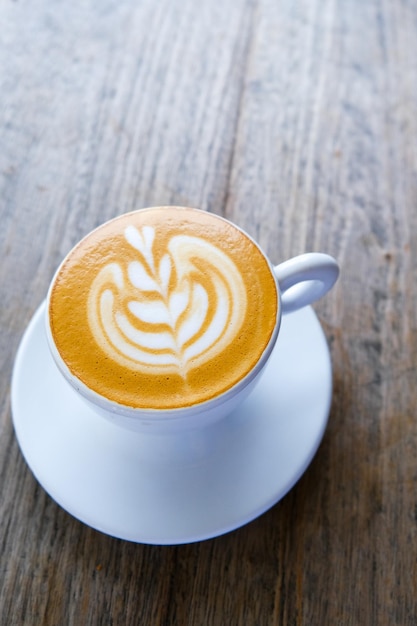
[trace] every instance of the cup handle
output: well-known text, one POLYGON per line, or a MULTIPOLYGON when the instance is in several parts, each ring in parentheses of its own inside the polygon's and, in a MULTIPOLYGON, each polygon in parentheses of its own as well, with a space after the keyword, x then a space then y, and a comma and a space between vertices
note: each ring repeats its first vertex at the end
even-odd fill
POLYGON ((295 257, 274 267, 274 271, 278 281, 281 294, 281 305, 283 314, 295 311, 314 302, 326 294, 334 285, 339 275, 339 267, 335 259, 327 254, 317 253, 307 253, 295 257))

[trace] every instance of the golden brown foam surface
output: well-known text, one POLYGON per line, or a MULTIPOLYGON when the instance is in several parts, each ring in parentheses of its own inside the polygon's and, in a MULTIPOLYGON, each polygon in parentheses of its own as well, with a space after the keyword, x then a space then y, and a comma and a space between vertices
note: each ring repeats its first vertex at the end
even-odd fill
POLYGON ((230 388, 250 371, 263 353, 273 332, 277 313, 277 293, 275 281, 268 264, 255 244, 238 229, 214 215, 201 211, 176 207, 159 207, 126 214, 99 227, 79 243, 64 261, 57 274, 50 295, 49 310, 51 330, 56 347, 71 373, 92 390, 117 403, 133 407, 162 409, 193 405, 214 397, 230 388))

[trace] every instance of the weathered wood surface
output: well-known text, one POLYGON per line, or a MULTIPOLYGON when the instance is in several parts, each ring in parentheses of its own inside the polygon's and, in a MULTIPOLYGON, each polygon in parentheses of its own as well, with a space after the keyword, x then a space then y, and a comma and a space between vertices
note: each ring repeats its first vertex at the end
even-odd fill
POLYGON ((0 4, 0 273, 1 295, 0 324, 0 615, 2 624, 160 624, 255 625, 416 624, 417 615, 417 234, 417 4, 411 1, 261 0, 160 0, 112 0, 66 3, 50 0, 4 1, 0 4), (51 276, 62 257, 82 235, 109 217, 137 207, 169 203, 197 206, 228 216, 254 234, 276 263, 305 250, 324 250, 338 257, 343 276, 332 294, 316 306, 331 347, 334 369, 334 398, 328 429, 315 460, 293 490, 266 514, 245 527, 217 539, 187 546, 167 547, 137 545, 109 538, 82 525, 59 508, 35 481, 21 456, 11 425, 9 388, 14 356, 26 324, 45 295, 51 276))

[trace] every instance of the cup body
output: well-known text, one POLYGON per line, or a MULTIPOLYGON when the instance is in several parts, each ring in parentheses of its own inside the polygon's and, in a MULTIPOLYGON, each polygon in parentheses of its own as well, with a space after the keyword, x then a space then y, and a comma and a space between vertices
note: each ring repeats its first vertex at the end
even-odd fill
POLYGON ((266 349, 261 358, 249 373, 233 387, 215 398, 188 407, 169 409, 146 409, 130 407, 116 403, 90 389, 71 373, 57 350, 52 337, 48 316, 46 311, 46 332, 51 353, 59 370, 65 379, 94 412, 105 418, 112 423, 130 430, 138 432, 157 434, 168 434, 205 427, 225 417, 240 405, 249 395, 259 381, 277 340, 281 317, 279 313, 273 334, 266 349))
POLYGON ((278 337, 282 314, 304 306, 322 296, 335 282, 339 271, 336 262, 327 255, 311 253, 297 257, 278 266, 274 267, 255 241, 240 228, 233 225, 254 243, 263 256, 276 285, 276 318, 273 323, 273 330, 268 342, 260 357, 250 371, 233 386, 222 393, 208 400, 188 406, 169 409, 137 408, 118 403, 92 390, 71 372, 58 350, 52 333, 49 312, 51 295, 55 280, 59 273, 61 265, 53 279, 48 293, 45 324, 49 348, 59 370, 65 379, 93 410, 113 423, 130 430, 158 434, 166 434, 204 427, 223 418, 234 410, 251 392, 261 377, 278 337))

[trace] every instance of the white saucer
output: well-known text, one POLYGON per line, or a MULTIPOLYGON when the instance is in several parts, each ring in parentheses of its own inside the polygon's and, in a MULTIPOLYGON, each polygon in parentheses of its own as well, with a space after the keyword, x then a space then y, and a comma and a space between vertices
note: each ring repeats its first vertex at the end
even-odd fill
POLYGON ((12 411, 16 435, 25 459, 41 485, 68 512, 91 527, 118 538, 149 544, 181 544, 211 538, 240 527, 263 513, 283 497, 301 476, 311 461, 323 436, 330 408, 332 385, 331 361, 325 337, 315 313, 308 307, 283 318, 279 338, 264 375, 256 389, 241 407, 225 419, 201 431, 197 430, 181 435, 144 435, 123 430, 91 412, 59 374, 49 354, 43 323, 45 304, 42 304, 28 326, 17 354, 12 381, 12 411))

